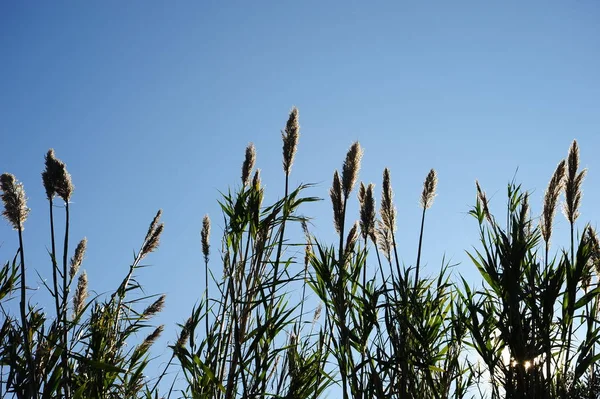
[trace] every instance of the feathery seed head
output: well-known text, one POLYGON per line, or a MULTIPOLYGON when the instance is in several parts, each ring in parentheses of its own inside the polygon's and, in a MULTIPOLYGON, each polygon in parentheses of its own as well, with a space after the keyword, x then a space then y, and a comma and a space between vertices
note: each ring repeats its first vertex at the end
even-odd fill
POLYGON ((245 155, 245 159, 242 166, 242 175, 241 179, 244 186, 248 186, 250 182, 250 176, 255 164, 256 158, 256 152, 254 144, 250 143, 246 148, 245 155))
POLYGON ((348 233, 346 241, 346 251, 353 251, 353 247, 354 247, 359 236, 359 222, 357 221, 356 220, 352 227, 348 233))
POLYGON ((348 198, 350 193, 353 189, 358 177, 363 152, 360 146, 359 142, 354 142, 351 146, 347 153, 346 158, 343 165, 342 172, 342 185, 344 197, 346 199, 348 198))
POLYGON ((361 182, 359 187, 358 196, 359 203, 362 207, 362 205, 365 199, 366 193, 366 188, 363 182, 361 182))
POLYGON ((164 228, 164 224, 160 223, 156 228, 148 241, 146 241, 142 249, 142 255, 141 253, 142 258, 144 257, 148 254, 152 252, 158 247, 160 239, 160 236, 164 228))
POLYGON ((146 238, 145 236, 145 241, 148 241, 154 233, 158 224, 159 221, 162 214, 162 210, 160 209, 159 209, 156 214, 151 223, 147 231, 146 238))
POLYGON ((568 221, 572 224, 574 224, 579 215, 579 208, 581 201, 582 193, 581 186, 587 171, 586 168, 579 173, 577 173, 579 165, 579 149, 576 140, 574 140, 569 150, 567 161, 567 169, 565 185, 565 203, 563 207, 563 212, 568 221))
POLYGON ((155 342, 160 336, 164 330, 164 325, 159 325, 153 332, 146 337, 140 346, 140 351, 142 352, 146 352, 155 342))
POLYGON ((261 184, 260 169, 256 169, 256 170, 253 177, 252 185, 255 191, 259 191, 261 188, 261 184))
POLYGON ((359 190, 360 213, 360 224, 362 236, 365 240, 370 236, 375 242, 375 230, 376 208, 373 190, 374 192, 374 184, 370 183, 365 190, 364 186, 361 182, 361 190, 359 190), (364 193, 360 194, 364 189, 364 193), (360 199, 362 195, 362 202, 360 199))
POLYGON ((205 215, 203 219, 201 234, 202 250, 204 257, 206 263, 208 263, 210 250, 210 232, 211 224, 209 216, 205 215))
POLYGON ((142 316, 143 319, 148 319, 162 311, 164 307, 166 295, 162 294, 156 301, 150 305, 143 311, 142 316))
POLYGON ((541 217, 541 231, 543 239, 548 245, 552 234, 552 227, 558 199, 563 188, 566 168, 566 161, 562 160, 557 166, 550 181, 545 193, 543 203, 543 209, 541 217))
POLYGON ((330 190, 330 196, 332 203, 333 207, 334 219, 334 226, 337 233, 340 233, 342 224, 343 212, 342 184, 337 170, 334 173, 332 186, 330 190))
POLYGON ((18 182, 12 174, 5 173, 0 176, 0 187, 2 191, 1 197, 4 204, 4 208, 3 215, 16 230, 23 229, 23 224, 26 220, 30 210, 26 205, 27 200, 22 183, 18 182))
POLYGON ((489 223, 493 225, 494 224, 493 219, 489 210, 487 197, 485 193, 481 188, 478 181, 476 179, 476 184, 478 200, 480 203, 482 207, 485 218, 487 219, 489 223))
POLYGON ((69 274, 71 281, 79 269, 84 257, 87 245, 87 238, 84 237, 79 243, 76 248, 74 255, 71 259, 69 274))
POLYGON ((72 182, 71 176, 67 170, 65 163, 55 157, 54 149, 50 149, 45 156, 45 161, 46 169, 42 174, 42 178, 46 193, 49 200, 55 195, 57 195, 62 198, 65 202, 69 202, 71 196, 74 189, 72 182))
POLYGON ((296 107, 292 107, 285 129, 282 133, 283 147, 283 168, 286 175, 289 175, 292 167, 297 149, 300 128, 298 120, 299 119, 298 110, 296 107))
POLYGON ((520 211, 520 219, 525 226, 525 231, 528 236, 531 232, 531 222, 529 219, 530 210, 529 199, 529 193, 526 192, 523 197, 522 199, 520 211))
POLYGON ((391 260, 391 253, 393 246, 392 236, 390 230, 386 224, 379 220, 377 222, 377 227, 376 231, 377 231, 376 237, 378 246, 388 261, 389 263, 391 260))
POLYGON ((312 324, 316 323, 318 320, 321 314, 322 310, 322 303, 319 303, 314 313, 312 324))
POLYGON ((436 195, 437 180, 437 175, 435 170, 431 169, 426 178, 424 184, 420 203, 422 208, 426 209, 430 208, 436 195))
POLYGON ((79 277, 78 282, 74 296, 73 301, 73 306, 74 318, 84 309, 86 298, 87 300, 88 292, 87 288, 88 286, 88 282, 87 273, 84 271, 79 277))
POLYGON ((57 161, 53 150, 54 149, 50 148, 45 156, 45 163, 46 167, 42 174, 42 179, 48 200, 51 200, 56 194, 56 183, 55 183, 57 171, 57 161))
POLYGON ((597 235, 596 231, 589 225, 586 230, 586 238, 591 248, 591 254, 590 259, 595 269, 596 273, 600 279, 600 242, 597 235))
POLYGON ((179 337, 177 341, 176 346, 181 347, 185 346, 190 337, 192 326, 193 320, 190 316, 187 320, 180 333, 179 337))
POLYGON ((390 235, 396 228, 396 211, 395 207, 393 203, 393 192, 391 184, 390 172, 388 168, 384 168, 382 190, 381 206, 380 213, 382 222, 389 231, 390 235))

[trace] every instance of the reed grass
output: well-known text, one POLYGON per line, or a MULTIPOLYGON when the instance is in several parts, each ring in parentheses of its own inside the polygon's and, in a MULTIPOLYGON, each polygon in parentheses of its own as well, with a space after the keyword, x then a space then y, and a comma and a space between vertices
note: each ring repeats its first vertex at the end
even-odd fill
POLYGON ((579 170, 579 146, 573 141, 566 159, 559 163, 546 190, 539 219, 531 215, 530 194, 514 182, 507 185, 506 225, 492 211, 493 205, 480 184, 476 181, 476 202, 470 213, 479 225, 479 243, 467 253, 483 279, 483 287, 471 287, 444 258, 437 269, 425 268, 427 233, 425 222, 437 194, 437 172, 432 168, 426 175, 421 193, 403 193, 402 198, 394 198, 390 169, 384 169, 378 210, 374 184, 359 181, 363 150, 359 142, 352 143, 342 160, 340 171, 335 170, 329 191, 335 236, 332 242, 322 241, 310 229, 310 218, 303 213, 306 204, 321 200, 308 194, 313 184, 290 185, 290 178, 299 147, 300 129, 298 108, 293 107, 281 133, 283 172, 278 199, 268 204, 253 143, 246 147, 239 184, 222 193, 219 202, 225 228, 216 238, 208 214, 201 221, 199 250, 204 269, 204 294, 169 345, 171 356, 155 376, 146 376, 152 349, 166 328, 151 321, 167 306, 166 295, 145 295, 138 274, 142 261, 159 247, 164 228, 161 210, 156 213, 120 284, 110 294, 89 296, 93 285, 84 269, 87 239, 82 238, 71 254, 70 217, 71 198, 75 195, 71 174, 52 149, 45 154, 42 180, 49 206, 50 246, 48 271, 53 280, 45 286, 52 298, 53 310, 45 311, 28 298, 25 250, 39 245, 24 242, 22 231, 29 214, 24 187, 8 172, 0 176, 4 216, 20 238, 15 256, 0 267, 0 398, 291 398, 411 398, 454 399, 474 397, 507 398, 597 398, 600 393, 599 351, 600 327, 600 243, 592 225, 579 223, 585 169, 579 170), (396 201, 403 203, 412 196, 419 199, 421 215, 415 264, 405 264, 402 255, 408 245, 399 246, 396 201), (562 194, 563 212, 570 226, 570 242, 550 252, 555 215, 562 194), (56 231, 55 218, 64 218, 64 230, 56 231), (351 201, 358 201, 358 214, 350 214, 351 201), (14 298, 20 299, 16 313, 8 303, 14 298))

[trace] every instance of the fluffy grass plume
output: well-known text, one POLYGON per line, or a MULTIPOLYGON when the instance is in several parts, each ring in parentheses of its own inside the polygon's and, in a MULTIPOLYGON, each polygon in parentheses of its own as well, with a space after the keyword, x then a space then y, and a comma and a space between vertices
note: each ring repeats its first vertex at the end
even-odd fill
POLYGON ((3 215, 13 227, 16 230, 23 230, 23 224, 26 220, 30 211, 26 204, 27 200, 22 183, 17 181, 14 175, 7 173, 5 173, 0 176, 0 188, 2 189, 2 193, 1 197, 4 204, 4 208, 3 215))

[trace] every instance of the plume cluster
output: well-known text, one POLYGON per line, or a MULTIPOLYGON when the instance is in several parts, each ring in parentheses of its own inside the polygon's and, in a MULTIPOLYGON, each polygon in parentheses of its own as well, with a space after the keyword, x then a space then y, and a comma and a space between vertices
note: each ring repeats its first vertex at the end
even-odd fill
POLYGON ((567 172, 564 186, 565 192, 565 203, 563 209, 563 211, 568 221, 572 224, 574 224, 579 215, 579 207, 581 202, 582 194, 581 186, 587 170, 585 169, 578 173, 579 163, 579 150, 577 141, 573 141, 568 153, 567 162, 567 172))
POLYGON ((205 215, 203 219, 202 225, 201 236, 202 250, 205 261, 207 263, 209 259, 210 249, 210 234, 211 224, 209 216, 205 215))
POLYGON ((248 186, 250 182, 250 176, 255 164, 256 158, 256 152, 254 144, 250 143, 246 148, 245 153, 245 158, 242 167, 242 175, 241 179, 244 186, 248 186))
POLYGON ((360 226, 363 239, 371 238, 373 242, 376 242, 376 231, 375 227, 376 213, 376 206, 373 192, 374 190, 374 186, 371 182, 365 189, 364 183, 361 183, 358 196, 360 207, 360 226))
POLYGON ((79 277, 78 282, 74 296, 73 301, 73 305, 74 317, 81 313, 85 305, 88 294, 87 286, 88 288, 88 282, 87 273, 84 271, 79 277))
POLYGON ((342 184, 337 169, 334 173, 332 186, 330 190, 330 197, 332 202, 334 218, 334 226, 337 233, 340 233, 343 222, 343 205, 342 188, 342 184))
POLYGON ((49 149, 45 157, 45 169, 41 176, 47 197, 50 201, 56 194, 66 202, 68 202, 74 189, 70 175, 66 168, 65 163, 55 157, 54 149, 49 149))
POLYGON ((494 222, 489 209, 489 205, 488 200, 486 194, 481 188, 478 181, 476 179, 477 197, 480 204, 481 204, 484 215, 488 222, 493 225, 495 223, 494 222))
POLYGON ((343 166, 342 171, 342 187, 345 200, 348 198, 358 178, 358 174, 360 169, 360 165, 363 153, 359 142, 354 142, 351 146, 347 153, 343 166))
POLYGON ((0 176, 0 187, 2 191, 1 197, 4 204, 4 208, 3 215, 16 230, 23 230, 23 224, 26 220, 30 210, 27 208, 26 201, 27 201, 24 189, 22 183, 18 182, 13 174, 5 173, 0 176))
POLYGON ((383 174, 382 192, 380 213, 383 226, 391 232, 395 231, 396 225, 396 211, 395 207, 393 203, 393 192, 391 184, 390 172, 388 168, 385 168, 383 174))
POLYGON ((164 228, 164 224, 162 223, 159 224, 159 220, 162 214, 162 210, 159 210, 150 225, 146 235, 140 256, 142 258, 157 248, 159 244, 160 236, 164 228))
POLYGON ((297 149, 300 132, 298 108, 292 106, 285 129, 282 133, 283 147, 283 167, 284 171, 288 176, 291 171, 297 149))
POLYGON ((424 184, 420 202, 422 208, 426 209, 430 208, 433 203, 436 194, 437 180, 438 182, 436 171, 433 169, 431 169, 426 178, 424 184))
POLYGON ((543 209, 541 217, 541 231, 544 241, 548 244, 551 238, 553 221, 559 197, 562 190, 563 189, 566 164, 565 160, 562 160, 557 166, 549 183, 544 196, 543 205, 543 209))
POLYGON ((87 245, 87 239, 83 238, 79 243, 76 248, 74 255, 71 259, 69 274, 71 280, 73 278, 79 269, 84 257, 87 245))

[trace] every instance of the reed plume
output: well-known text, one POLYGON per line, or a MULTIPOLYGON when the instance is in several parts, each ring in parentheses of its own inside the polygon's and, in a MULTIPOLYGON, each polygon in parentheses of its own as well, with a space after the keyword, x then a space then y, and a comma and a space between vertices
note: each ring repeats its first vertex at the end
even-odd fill
POLYGON ((164 330, 164 325, 159 325, 153 332, 146 337, 140 346, 140 351, 142 352, 146 352, 155 342, 160 336, 164 330))
POLYGON ((182 347, 186 345, 190 337, 193 321, 192 317, 191 317, 189 318, 188 318, 181 331, 177 341, 176 344, 177 347, 182 347))
POLYGON ((374 196, 373 192, 374 188, 374 184, 370 183, 366 189, 363 183, 361 183, 359 191, 360 217, 360 224, 362 236, 366 243, 367 238, 371 238, 374 243, 376 243, 376 232, 375 228, 376 208, 374 196))
POLYGON ((85 305, 85 302, 88 296, 88 292, 87 288, 88 286, 88 282, 87 273, 84 271, 79 277, 73 300, 73 314, 75 318, 80 314, 83 309, 85 305))
POLYGON ((354 142, 351 146, 347 153, 343 166, 342 171, 342 186, 344 197, 346 200, 355 185, 358 178, 358 174, 360 169, 360 165, 363 153, 361 148, 359 142, 354 142))
POLYGON ((162 223, 159 224, 159 220, 162 214, 162 210, 159 210, 151 223, 146 235, 144 243, 140 255, 140 260, 148 254, 152 252, 157 248, 159 244, 160 236, 164 228, 164 224, 162 223))
POLYGON ((49 149, 45 157, 45 163, 46 167, 42 175, 42 179, 48 200, 51 200, 56 195, 62 198, 65 202, 69 202, 71 196, 74 189, 71 177, 68 171, 67 171, 65 163, 60 160, 56 157, 53 149, 49 149))
POLYGON ((478 181, 476 179, 476 184, 478 201, 480 202, 485 217, 491 225, 495 225, 493 219, 489 210, 489 205, 488 200, 486 194, 481 188, 478 181))
POLYGON ((282 133, 283 145, 283 168, 286 175, 289 175, 292 167, 297 149, 300 128, 298 120, 299 118, 298 110, 296 107, 292 107, 285 129, 282 133))
POLYGON ((330 190, 330 196, 332 203, 333 207, 334 219, 334 226, 337 233, 339 234, 341 230, 341 226, 343 225, 343 207, 342 186, 339 174, 338 174, 337 169, 334 174, 332 186, 330 190))
POLYGON ((71 259, 70 266, 69 274, 71 281, 79 269, 84 257, 87 245, 87 238, 83 238, 79 243, 76 248, 74 255, 71 259))
POLYGON ((142 318, 144 319, 148 319, 161 312, 164 308, 165 301, 166 295, 163 294, 154 302, 145 309, 142 313, 142 318))
POLYGON ((4 208, 3 215, 13 227, 16 230, 23 231, 23 224, 26 220, 30 211, 26 204, 27 200, 23 186, 23 184, 17 181, 13 174, 5 173, 0 176, 0 187, 2 191, 1 197, 4 204, 4 208))
POLYGON ((210 241, 209 243, 210 238, 211 222, 209 216, 205 215, 203 219, 201 234, 202 250, 204 257, 206 263, 208 263, 210 251, 210 241))
POLYGON ((256 158, 256 152, 254 144, 250 143, 246 148, 245 153, 245 158, 242 167, 242 174, 241 178, 242 180, 243 186, 248 186, 250 182, 250 176, 255 164, 256 158))
POLYGON ((383 177, 382 192, 380 213, 382 222, 384 227, 388 230, 390 234, 394 232, 396 228, 396 211, 395 207, 393 203, 393 196, 394 196, 391 184, 390 172, 388 168, 384 168, 383 177))
POLYGON ((433 203, 436 194, 437 180, 438 182, 436 171, 433 169, 431 169, 425 180, 421 197, 420 204, 423 209, 429 209, 433 203))
POLYGON ((574 140, 569 150, 567 161, 567 169, 565 182, 564 186, 565 190, 565 203, 563 207, 563 212, 568 221, 572 224, 574 224, 579 215, 579 208, 582 196, 581 185, 588 169, 583 169, 580 173, 576 173, 579 167, 579 148, 576 140, 574 140))
POLYGON ((256 169, 256 170, 253 177, 252 185, 255 191, 259 191, 261 188, 261 179, 260 174, 261 170, 260 169, 256 169))
POLYGON ((353 251, 353 249, 359 236, 359 223, 360 222, 356 221, 348 233, 346 241, 346 256, 348 256, 349 252, 353 251))
POLYGON ((548 245, 552 234, 553 221, 559 196, 563 187, 566 165, 565 160, 562 160, 557 166, 544 195, 543 210, 541 217, 541 231, 543 239, 548 245))
POLYGON ((389 229, 387 225, 380 220, 377 220, 377 227, 376 231, 377 243, 379 247, 383 253, 388 262, 391 262, 391 252, 393 247, 393 243, 391 235, 391 231, 389 229))

